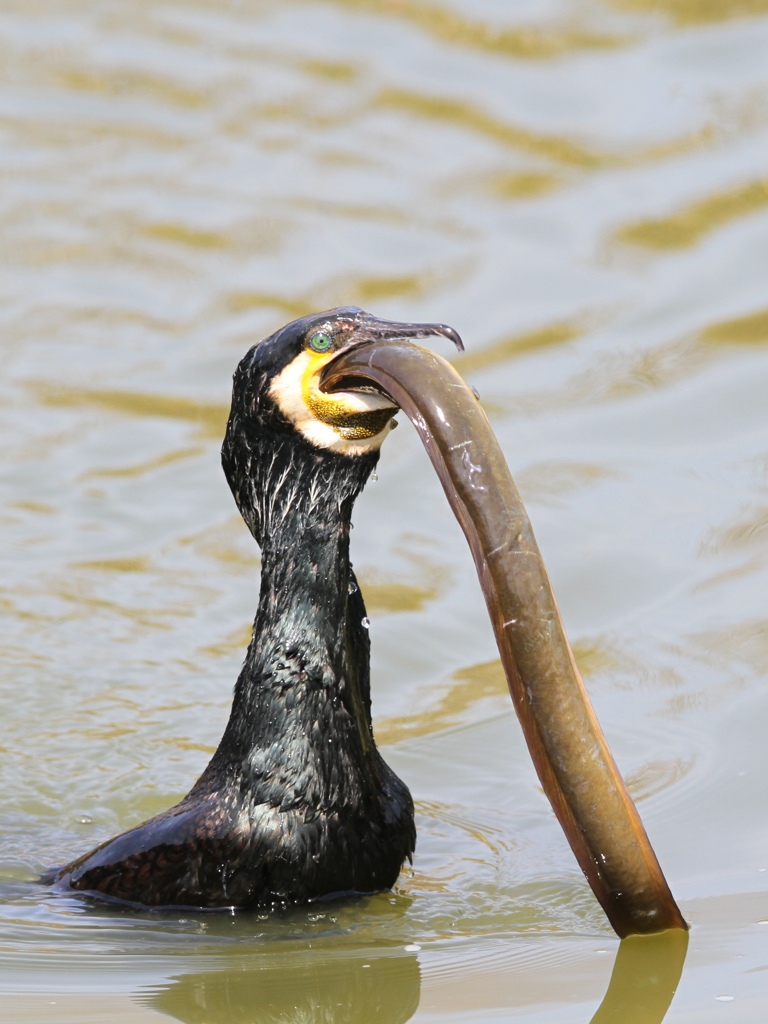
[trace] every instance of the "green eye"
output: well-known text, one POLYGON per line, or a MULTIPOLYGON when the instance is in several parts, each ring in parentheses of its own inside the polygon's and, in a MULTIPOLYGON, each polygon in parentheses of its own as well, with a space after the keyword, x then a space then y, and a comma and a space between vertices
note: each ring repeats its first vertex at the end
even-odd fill
POLYGON ((310 348, 316 352, 321 353, 327 352, 331 349, 333 342, 332 338, 327 332, 319 331, 310 336, 309 343, 310 348))

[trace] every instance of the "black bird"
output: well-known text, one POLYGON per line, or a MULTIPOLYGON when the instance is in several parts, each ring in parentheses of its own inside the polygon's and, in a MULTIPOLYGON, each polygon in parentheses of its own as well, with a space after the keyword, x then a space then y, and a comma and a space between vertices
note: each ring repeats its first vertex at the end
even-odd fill
POLYGON ((319 389, 320 374, 337 353, 357 344, 441 335, 462 346, 456 331, 442 324, 399 324, 377 319, 355 307, 343 307, 296 320, 251 348, 234 374, 232 405, 222 451, 223 468, 239 510, 262 551, 261 589, 253 634, 235 690, 230 719, 215 755, 188 795, 176 806, 111 840, 60 870, 56 885, 146 906, 248 907, 297 902, 344 893, 366 893, 390 888, 416 845, 413 806, 409 790, 380 757, 372 732, 366 608, 348 557, 352 506, 375 466, 398 407, 368 383, 328 395, 319 389))

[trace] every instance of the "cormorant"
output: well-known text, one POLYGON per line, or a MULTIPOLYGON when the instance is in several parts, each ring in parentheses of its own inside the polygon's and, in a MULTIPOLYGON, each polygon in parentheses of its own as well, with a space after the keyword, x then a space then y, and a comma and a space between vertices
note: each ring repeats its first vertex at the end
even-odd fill
POLYGON ((368 383, 328 395, 319 389, 320 373, 339 352, 370 341, 443 336, 462 346, 456 331, 443 324, 400 324, 379 320, 355 307, 342 307, 296 320, 249 350, 234 374, 232 404, 222 451, 223 467, 238 508, 262 552, 261 589, 252 637, 235 690, 230 719, 215 755, 188 795, 177 805, 109 841, 60 870, 56 885, 146 906, 248 907, 305 901, 342 893, 366 893, 390 888, 415 847, 413 804, 407 787, 384 762, 376 746, 371 725, 368 624, 365 606, 348 556, 352 506, 376 464, 398 406, 368 383))

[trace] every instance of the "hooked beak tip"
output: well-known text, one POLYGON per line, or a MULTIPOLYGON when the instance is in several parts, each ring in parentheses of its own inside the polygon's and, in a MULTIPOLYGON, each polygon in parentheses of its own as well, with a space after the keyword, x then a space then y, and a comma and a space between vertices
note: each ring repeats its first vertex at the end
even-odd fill
POLYGON ((458 331, 448 325, 441 324, 440 326, 445 337, 452 341, 459 352, 464 352, 464 346, 463 341, 458 331))
POLYGON ((377 341, 419 340, 437 337, 444 337, 451 341, 459 352, 464 351, 464 345, 461 337, 456 329, 445 323, 410 323, 382 320, 371 318, 368 323, 368 328, 361 337, 361 341, 377 341))

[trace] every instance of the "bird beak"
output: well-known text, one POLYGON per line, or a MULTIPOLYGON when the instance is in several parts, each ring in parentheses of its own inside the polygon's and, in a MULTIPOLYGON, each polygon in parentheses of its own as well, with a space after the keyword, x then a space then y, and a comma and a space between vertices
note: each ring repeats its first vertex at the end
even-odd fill
POLYGON ((531 525, 495 436, 476 397, 455 370, 441 357, 404 339, 443 336, 458 344, 455 332, 443 325, 403 325, 378 322, 362 342, 343 348, 320 373, 322 390, 376 388, 407 414, 416 427, 472 551, 511 694, 538 776, 580 865, 619 936, 686 927, 665 880, 647 836, 596 719, 573 656, 531 525))
POLYGON ((452 341, 459 353, 464 350, 463 342, 458 332, 451 326, 441 323, 412 323, 382 320, 366 314, 356 325, 348 343, 345 348, 362 344, 370 344, 409 340, 423 340, 435 337, 442 337, 452 341))
POLYGON ((464 351, 464 345, 460 335, 453 327, 443 323, 418 323, 391 321, 377 318, 365 313, 356 317, 339 349, 328 361, 320 373, 319 386, 321 391, 329 394, 342 391, 375 392, 398 404, 390 394, 375 379, 359 377, 349 372, 351 358, 356 366, 367 352, 372 352, 382 346, 388 347, 398 344, 437 338, 445 338, 452 342, 460 353, 464 351))

